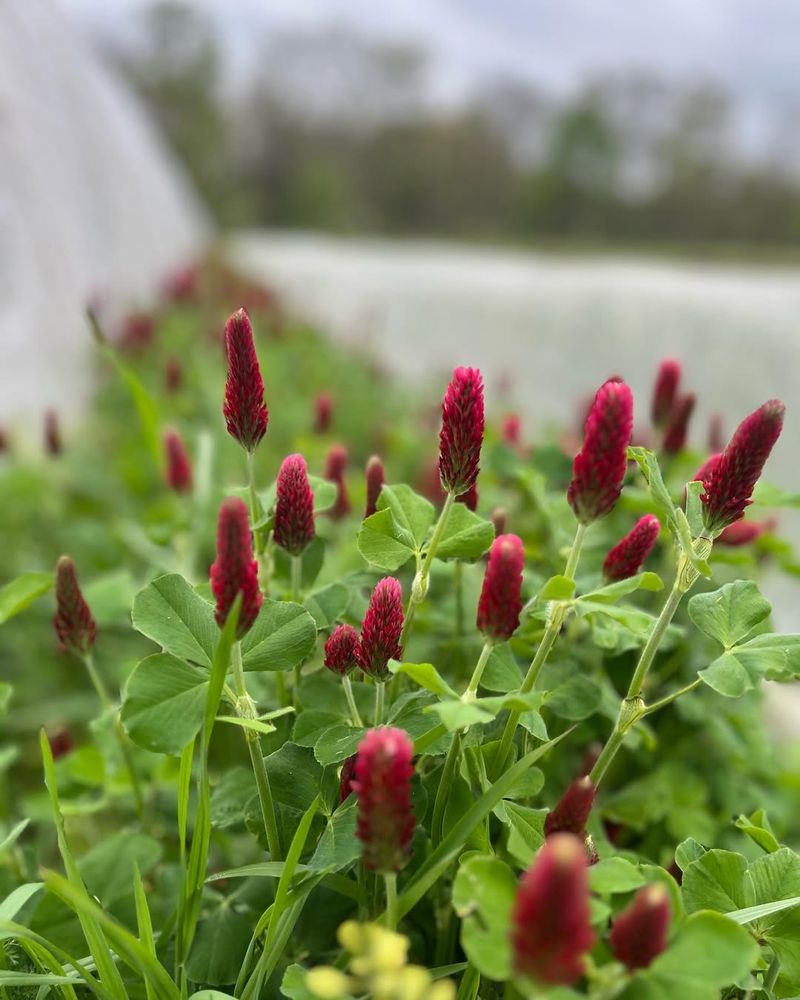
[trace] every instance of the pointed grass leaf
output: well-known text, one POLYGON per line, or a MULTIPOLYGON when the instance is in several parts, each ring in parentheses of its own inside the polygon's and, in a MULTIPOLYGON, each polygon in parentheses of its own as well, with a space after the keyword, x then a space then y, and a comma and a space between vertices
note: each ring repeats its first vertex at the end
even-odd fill
POLYGON ((53 573, 28 572, 20 575, 0 588, 0 625, 24 610, 40 597, 49 592, 53 587, 55 582, 53 573))

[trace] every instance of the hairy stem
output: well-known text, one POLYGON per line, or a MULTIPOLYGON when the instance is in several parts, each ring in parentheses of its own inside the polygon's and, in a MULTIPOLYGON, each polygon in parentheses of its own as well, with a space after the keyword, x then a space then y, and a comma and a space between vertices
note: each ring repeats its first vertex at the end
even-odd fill
POLYGON ((448 493, 434 530, 431 540, 422 563, 413 583, 405 612, 404 623, 399 642, 401 648, 405 646, 416 609, 423 601, 427 592, 430 567, 446 527, 455 499, 455 494, 448 493))
POLYGON ((342 684, 349 711, 352 724, 358 728, 362 728, 363 724, 357 707, 354 698, 352 686, 349 676, 343 674, 342 679, 342 684))
POLYGON ((383 725, 385 697, 385 686, 383 681, 376 681, 374 721, 375 727, 383 725))
MULTIPOLYGON (((261 749, 258 732, 248 727, 243 729, 255 777, 262 818, 265 827, 270 855, 272 861, 280 861, 282 857, 281 847, 272 795, 268 776, 261 749)), ((242 661, 241 642, 236 642, 233 647, 232 654, 235 687, 238 695, 236 708, 240 717, 247 719, 255 719, 257 714, 252 700, 247 692, 242 661)))
POLYGON ((391 931, 395 930, 397 923, 397 876, 395 872, 385 872, 384 877, 386 900, 385 923, 386 928, 391 931))

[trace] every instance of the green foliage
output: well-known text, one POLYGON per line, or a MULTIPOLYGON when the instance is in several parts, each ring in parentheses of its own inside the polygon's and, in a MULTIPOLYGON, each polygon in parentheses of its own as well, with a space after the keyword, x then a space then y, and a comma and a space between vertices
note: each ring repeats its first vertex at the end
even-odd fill
POLYGON ((776 970, 775 997, 800 992, 800 865, 794 775, 766 742, 757 691, 762 679, 792 680, 800 669, 800 638, 770 632, 770 606, 749 577, 773 549, 743 550, 734 564, 715 546, 707 560, 694 552, 701 525, 698 490, 690 487, 686 512, 678 503, 695 456, 680 456, 662 471, 655 453, 640 448, 616 510, 588 529, 577 569, 564 572, 574 521, 564 498, 570 462, 553 444, 538 445, 531 458, 497 442, 491 420, 483 450, 478 512, 456 503, 440 533, 437 506, 402 481, 419 482, 436 440, 420 451, 421 412, 431 400, 412 398, 380 379, 364 359, 340 353, 308 330, 255 315, 273 424, 254 461, 263 607, 241 642, 235 641, 239 599, 220 630, 208 582, 218 505, 224 495, 249 496, 246 461, 223 431, 219 347, 199 336, 201 309, 187 303, 163 309, 157 340, 146 352, 119 360, 111 346, 88 431, 69 444, 57 467, 12 459, 0 470, 0 492, 15 516, 0 604, 8 677, 0 686, 4 731, 0 755, 0 933, 6 958, 0 987, 139 1000, 308 997, 307 971, 331 965, 340 980, 353 939, 367 921, 397 920, 400 937, 382 937, 395 975, 490 1000, 534 988, 513 978, 512 912, 521 872, 537 862, 549 812, 575 777, 584 774, 619 718, 622 700, 654 628, 662 629, 641 689, 642 713, 625 728, 587 824, 600 860, 588 870, 592 922, 598 940, 583 980, 570 989, 538 990, 537 998, 712 999, 762 989, 769 966, 776 970), (382 710, 384 723, 403 729, 414 743, 414 836, 393 897, 362 863, 358 797, 341 784, 343 771, 382 710), (338 623, 360 626, 377 579, 395 573, 415 614, 383 690, 354 670, 347 683, 323 666, 325 640, 338 623), (524 612, 510 641, 487 646, 473 624, 494 529, 487 514, 502 505, 525 546, 524 612), (627 972, 609 951, 609 925, 634 894, 653 882, 666 886, 673 911, 668 947, 646 970, 627 972), (273 539, 276 470, 285 454, 299 449, 312 470, 317 539, 304 553, 299 581, 273 539), (62 551, 72 554, 99 627, 94 661, 87 665, 54 650, 50 569, 62 551), (604 555, 644 510, 660 513, 667 529, 644 571, 608 585, 600 573, 604 555), (149 414, 181 426, 195 463, 193 496, 171 496, 158 479, 149 414), (354 514, 330 517, 336 490, 320 477, 330 445, 341 438, 352 452, 347 481, 354 514), (361 521, 365 487, 356 468, 379 449, 394 481, 381 491, 376 515, 361 521), (695 592, 666 624, 661 616, 679 567, 690 566, 695 592), (333 431, 312 434, 311 394, 336 389, 333 431), (186 386, 176 396, 161 388, 163 360, 174 352, 186 359, 186 386), (42 726, 46 793, 34 737, 42 726), (684 875, 681 887, 667 870, 673 859, 684 875))

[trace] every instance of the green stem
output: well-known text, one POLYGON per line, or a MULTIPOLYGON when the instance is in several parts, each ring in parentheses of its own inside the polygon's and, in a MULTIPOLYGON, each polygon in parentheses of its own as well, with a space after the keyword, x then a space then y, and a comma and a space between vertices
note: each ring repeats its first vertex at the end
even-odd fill
MULTIPOLYGON (((561 602, 551 602, 545 632, 520 688, 521 693, 527 693, 532 690, 559 634, 569 606, 561 602)), ((511 711, 509 715, 498 746, 495 752, 491 770, 494 777, 499 774, 506 762, 521 714, 519 711, 511 711)), ((588 525, 578 523, 573 541, 566 563, 564 575, 573 580, 588 525)))
POLYGON ((702 679, 698 677, 691 683, 651 704, 646 706, 644 712, 644 716, 648 716, 673 702, 685 694, 690 692, 698 687, 703 683, 702 679))
POLYGON ((92 652, 90 650, 82 657, 90 678, 96 691, 103 710, 111 715, 114 732, 131 784, 137 814, 141 821, 144 816, 144 799, 142 790, 130 745, 126 734, 122 725, 118 708, 113 702, 95 664, 92 652))
POLYGON ((765 974, 763 982, 763 990, 769 994, 773 991, 780 971, 780 962, 777 956, 774 956, 765 974))
POLYGON ((434 847, 439 843, 443 835, 443 823, 446 807, 459 758, 461 746, 461 734, 458 730, 454 735, 446 756, 436 793, 431 824, 431 840, 434 847))
POLYGON ((598 785, 622 745, 626 733, 645 713, 646 709, 642 697, 642 691, 646 678, 664 634, 672 620, 683 596, 697 578, 697 573, 683 553, 679 559, 675 581, 643 649, 633 675, 626 695, 621 704, 617 721, 590 774, 592 781, 598 785))
POLYGON ((351 682, 349 676, 343 674, 342 679, 342 684, 349 711, 352 724, 358 728, 364 727, 355 702, 351 682))
POLYGON ((386 897, 385 925, 388 930, 394 931, 397 924, 397 876, 395 872, 384 872, 384 878, 386 897))
POLYGON ((291 555, 291 600, 296 603, 300 603, 301 599, 302 583, 302 555, 291 555))
POLYGON ((474 699, 479 688, 483 673, 494 645, 492 641, 487 640, 483 647, 466 691, 462 697, 462 700, 467 701, 474 699))
POLYGON ((455 610, 455 627, 456 635, 460 636, 464 634, 465 630, 464 600, 463 587, 463 564, 460 560, 456 560, 454 568, 455 610))
MULTIPOLYGON (((262 817, 266 832, 269 851, 272 862, 282 860, 282 855, 280 841, 269 779, 263 757, 258 732, 248 727, 243 727, 245 737, 255 777, 262 817)), ((232 662, 235 686, 238 695, 237 704, 237 711, 240 717, 252 719, 257 715, 254 704, 247 691, 242 661, 241 642, 235 642, 232 652, 232 662)))
POLYGON ((448 493, 434 530, 432 537, 421 566, 415 578, 406 608, 403 628, 400 637, 399 646, 403 648, 407 639, 416 609, 423 601, 427 592, 430 566, 447 525, 452 508, 455 502, 455 494, 448 493))
POLYGON ((375 727, 383 725, 385 695, 385 686, 383 681, 376 681, 374 723, 375 727))

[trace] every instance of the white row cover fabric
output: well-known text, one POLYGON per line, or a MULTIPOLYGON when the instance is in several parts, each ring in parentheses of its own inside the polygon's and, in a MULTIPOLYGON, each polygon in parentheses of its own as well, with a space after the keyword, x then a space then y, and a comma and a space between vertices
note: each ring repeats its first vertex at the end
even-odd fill
POLYGON ((201 250, 208 225, 183 176, 168 157, 135 99, 104 65, 53 0, 4 0, 0 5, 0 422, 38 433, 41 411, 50 407, 67 416, 79 409, 88 386, 86 355, 91 341, 84 317, 86 302, 97 298, 132 307, 145 305, 170 271, 192 259, 201 250))

